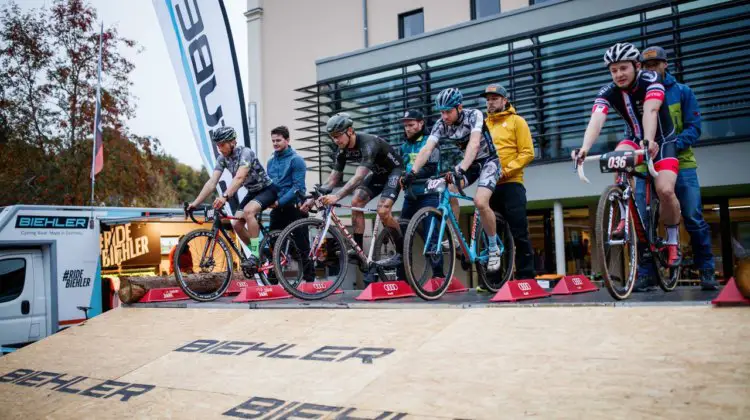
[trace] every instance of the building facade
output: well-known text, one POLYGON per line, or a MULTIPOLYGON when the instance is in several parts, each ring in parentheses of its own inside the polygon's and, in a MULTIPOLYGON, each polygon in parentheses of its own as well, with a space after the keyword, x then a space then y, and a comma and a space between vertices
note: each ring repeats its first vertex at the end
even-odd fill
MULTIPOLYGON (((419 108, 433 124, 440 115, 431 107, 434 96, 445 87, 459 87, 466 97, 465 106, 485 109, 485 103, 478 95, 488 83, 501 83, 508 89, 517 112, 527 120, 534 138, 535 161, 526 171, 531 231, 538 272, 596 272, 593 225, 599 193, 611 182, 611 175, 600 174, 594 164, 587 169, 592 184, 582 185, 573 172, 569 156, 572 149, 580 146, 596 92, 611 79, 602 61, 603 51, 613 43, 627 41, 641 48, 658 44, 668 51, 671 74, 694 90, 703 116, 702 135, 695 150, 699 166, 705 218, 711 226, 717 273, 721 278, 731 276, 733 268, 732 237, 750 248, 750 168, 745 161, 750 157, 750 54, 746 46, 750 40, 750 1, 704 0, 682 1, 631 0, 467 1, 435 2, 425 0, 375 1, 326 0, 313 2, 249 0, 248 26, 261 34, 257 40, 249 30, 251 55, 251 101, 258 102, 261 140, 273 125, 286 124, 295 131, 294 146, 307 157, 310 184, 324 180, 330 171, 334 146, 321 130, 330 115, 343 110, 353 115, 356 129, 377 134, 398 145, 402 140, 400 118, 406 108, 419 108)), ((623 122, 611 115, 592 153, 612 150, 623 133, 623 122)), ((689 236, 682 231, 683 251, 690 257, 689 236)), ((259 146, 260 156, 268 156, 271 144, 259 146)))

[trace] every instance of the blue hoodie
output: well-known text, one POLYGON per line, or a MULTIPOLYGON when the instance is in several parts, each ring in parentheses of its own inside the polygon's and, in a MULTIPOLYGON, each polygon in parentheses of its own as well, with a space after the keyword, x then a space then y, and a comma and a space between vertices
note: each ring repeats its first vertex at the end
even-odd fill
POLYGON ((303 158, 289 145, 283 152, 274 152, 267 165, 267 172, 269 177, 273 180, 274 184, 278 190, 278 197, 279 207, 297 203, 296 192, 306 193, 305 179, 306 173, 306 165, 303 158))
POLYGON ((701 135, 701 116, 699 107, 695 96, 691 89, 686 85, 678 83, 675 78, 671 74, 667 72, 664 79, 664 84, 666 92, 666 103, 669 107, 677 135, 676 143, 680 165, 680 169, 693 168, 697 168, 697 163, 691 146, 697 142, 701 135))

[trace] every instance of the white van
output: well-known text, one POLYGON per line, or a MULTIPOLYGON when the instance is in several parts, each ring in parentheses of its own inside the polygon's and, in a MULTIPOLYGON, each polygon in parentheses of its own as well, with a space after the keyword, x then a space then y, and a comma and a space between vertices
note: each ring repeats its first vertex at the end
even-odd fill
POLYGON ((123 261, 142 261, 151 255, 149 265, 154 266, 153 258, 157 258, 155 272, 159 270, 158 266, 167 260, 160 234, 156 232, 135 236, 136 228, 154 217, 172 217, 180 225, 160 224, 167 227, 151 229, 171 231, 165 238, 175 242, 178 235, 193 229, 194 225, 184 222, 182 209, 166 209, 15 205, 0 209, 0 346, 5 353, 99 314, 113 306, 109 303, 113 292, 102 281, 102 261, 107 266, 117 264, 122 268, 123 261))

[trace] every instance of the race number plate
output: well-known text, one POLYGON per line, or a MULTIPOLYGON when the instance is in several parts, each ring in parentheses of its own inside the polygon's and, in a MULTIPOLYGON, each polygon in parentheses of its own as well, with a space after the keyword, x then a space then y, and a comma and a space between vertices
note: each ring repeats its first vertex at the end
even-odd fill
POLYGON ((601 155, 600 161, 600 169, 602 173, 617 172, 633 172, 635 169, 635 160, 636 154, 632 151, 614 151, 601 155))
POLYGON ((206 221, 213 220, 213 219, 215 215, 215 209, 211 208, 209 208, 205 210, 205 219, 206 221))

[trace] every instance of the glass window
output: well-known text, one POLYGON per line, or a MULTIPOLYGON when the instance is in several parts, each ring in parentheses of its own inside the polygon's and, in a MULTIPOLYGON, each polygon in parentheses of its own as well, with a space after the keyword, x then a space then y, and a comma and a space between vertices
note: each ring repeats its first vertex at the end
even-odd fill
POLYGON ((424 33, 424 14, 423 9, 418 9, 413 11, 407 12, 399 15, 399 39, 401 39, 424 33))
POLYGON ((0 302, 7 302, 12 301, 19 297, 23 291, 25 280, 25 272, 26 266, 25 259, 21 258, 0 260, 0 302))
POLYGON ((478 19, 500 13, 501 10, 500 5, 500 0, 471 0, 471 20, 478 19))

